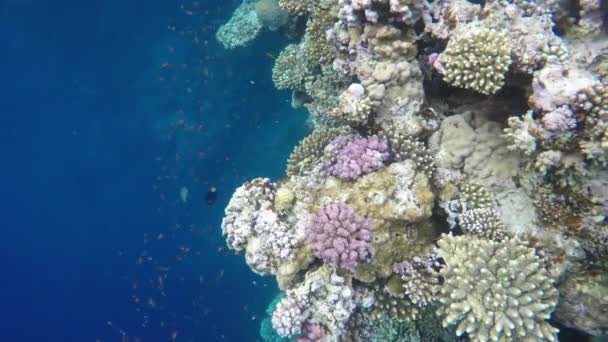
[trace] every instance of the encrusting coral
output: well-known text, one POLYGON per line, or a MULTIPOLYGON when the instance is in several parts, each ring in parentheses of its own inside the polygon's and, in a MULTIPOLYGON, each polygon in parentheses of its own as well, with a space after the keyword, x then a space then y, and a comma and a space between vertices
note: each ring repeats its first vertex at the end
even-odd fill
POLYGON ((599 1, 448 0, 245 0, 216 35, 227 49, 245 46, 264 32, 275 29, 289 40, 274 62, 271 79, 278 90, 292 91, 292 106, 308 111, 311 133, 295 147, 287 162, 285 178, 277 181, 258 177, 236 189, 226 208, 221 231, 230 249, 243 254, 248 265, 256 274, 275 276, 283 296, 270 317, 261 322, 264 334, 277 340, 320 341, 531 341, 556 341, 558 331, 553 322, 596 336, 608 332, 606 315, 608 235, 606 224, 608 217, 608 76, 608 20, 599 1))

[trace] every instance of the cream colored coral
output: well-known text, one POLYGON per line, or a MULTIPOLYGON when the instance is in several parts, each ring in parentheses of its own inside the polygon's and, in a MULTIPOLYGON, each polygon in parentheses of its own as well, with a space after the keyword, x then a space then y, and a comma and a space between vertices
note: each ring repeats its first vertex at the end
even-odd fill
POLYGON ((274 209, 280 211, 284 211, 289 209, 293 206, 294 198, 295 200, 295 195, 292 189, 288 187, 280 187, 276 192, 274 200, 274 209))
POLYGON ((511 63, 511 47, 504 34, 491 30, 478 29, 467 32, 462 36, 456 36, 450 40, 446 49, 440 56, 440 62, 443 67, 445 80, 453 86, 474 90, 484 94, 492 94, 501 89, 504 84, 505 75, 511 63))
POLYGON ((557 341, 557 330, 547 322, 556 306, 559 296, 552 279, 548 276, 543 263, 532 248, 525 247, 521 240, 508 238, 500 242, 469 236, 444 235, 438 242, 438 252, 447 265, 440 271, 445 280, 440 292, 439 300, 441 304, 438 313, 443 319, 443 326, 456 325, 456 335, 468 334, 472 341, 557 341))

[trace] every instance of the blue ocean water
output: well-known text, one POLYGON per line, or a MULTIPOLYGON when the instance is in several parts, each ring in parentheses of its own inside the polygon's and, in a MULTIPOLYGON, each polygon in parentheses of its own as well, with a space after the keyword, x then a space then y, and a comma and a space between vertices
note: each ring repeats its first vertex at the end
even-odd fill
POLYGON ((272 55, 276 55, 286 41, 277 34, 238 51, 225 52, 215 40, 215 31, 231 14, 238 1, 126 1, 108 0, 76 1, 0 0, 1 83, 0 150, 4 161, 0 170, 2 181, 0 258, 3 262, 0 327, 3 341, 256 341, 261 316, 276 292, 273 278, 260 278, 249 271, 243 259, 225 250, 220 228, 223 210, 234 188, 249 179, 264 175, 279 180, 291 149, 307 132, 304 113, 291 110, 289 94, 275 91, 271 79, 272 55), (212 187, 217 188, 217 200, 210 206, 205 197, 212 187))

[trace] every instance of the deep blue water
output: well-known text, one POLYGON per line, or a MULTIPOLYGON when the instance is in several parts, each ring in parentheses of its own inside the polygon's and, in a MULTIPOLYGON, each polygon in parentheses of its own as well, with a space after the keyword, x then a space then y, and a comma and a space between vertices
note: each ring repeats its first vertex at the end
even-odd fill
POLYGON ((260 278, 248 270, 242 258, 226 251, 220 229, 223 209, 234 189, 244 181, 259 176, 282 177, 286 159, 295 143, 306 134, 305 114, 291 109, 288 94, 275 91, 271 79, 272 58, 286 43, 278 34, 268 33, 249 48, 227 52, 214 39, 215 30, 230 16, 238 1, 138 1, 98 0, 84 1, 0 0, 0 109, 0 138, 2 193, 0 197, 0 257, 2 261, 0 341, 170 341, 172 334, 179 341, 256 341, 259 320, 276 291, 273 278, 260 278), (212 185, 218 189, 217 203, 206 204, 205 195, 212 185), (189 188, 189 199, 184 203, 178 198, 181 187, 189 188))

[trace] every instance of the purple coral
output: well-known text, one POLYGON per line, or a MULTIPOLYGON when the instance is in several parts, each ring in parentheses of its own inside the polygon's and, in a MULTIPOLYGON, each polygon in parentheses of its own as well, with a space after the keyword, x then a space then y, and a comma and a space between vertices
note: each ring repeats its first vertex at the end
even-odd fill
POLYGON ((349 269, 356 267, 359 263, 368 259, 372 252, 371 243, 373 227, 370 222, 366 219, 357 215, 352 208, 343 203, 338 203, 321 207, 316 215, 306 227, 306 237, 311 242, 313 249, 315 255, 327 263, 349 269))
POLYGON ((363 137, 358 137, 354 135, 342 135, 333 140, 325 150, 332 158, 328 161, 327 170, 331 175, 347 180, 353 180, 362 175, 372 172, 381 168, 389 157, 388 144, 386 140, 377 136, 363 137))
POLYGON ((323 328, 320 324, 314 323, 309 323, 305 325, 303 333, 295 342, 321 342, 326 340, 323 328))
POLYGON ((571 110, 566 106, 562 106, 550 112, 545 114, 542 118, 543 126, 547 129, 554 132, 562 132, 576 128, 577 123, 571 110))

